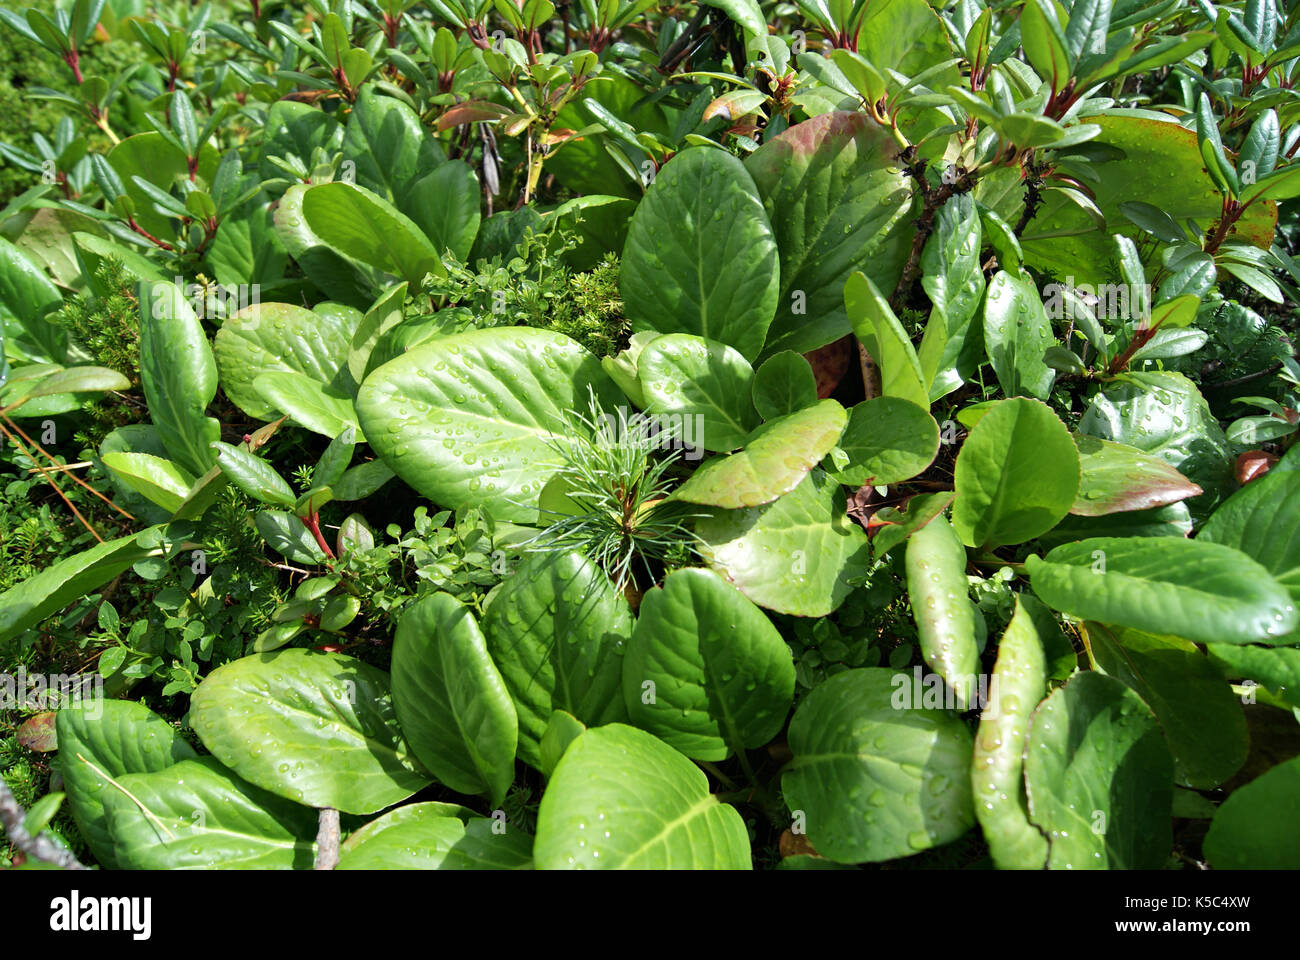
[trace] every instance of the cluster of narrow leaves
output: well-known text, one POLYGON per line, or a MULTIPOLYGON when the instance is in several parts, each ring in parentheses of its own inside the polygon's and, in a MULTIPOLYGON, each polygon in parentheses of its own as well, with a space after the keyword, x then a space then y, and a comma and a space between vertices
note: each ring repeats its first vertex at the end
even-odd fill
MULTIPOLYGON (((1174 819, 1212 818, 1198 861, 1220 868, 1300 865, 1300 760, 1287 760, 1243 783, 1252 711, 1300 711, 1300 455, 1293 450, 1300 368, 1280 338, 1300 274, 1277 227, 1300 192, 1300 108, 1293 93, 1300 15, 1268 0, 1213 6, 1176 0, 931 6, 922 0, 796 4, 770 20, 755 0, 710 3, 682 20, 647 2, 580 3, 562 23, 548 0, 325 3, 165 22, 81 0, 55 15, 6 13, 3 21, 69 65, 81 95, 46 92, 116 144, 93 154, 73 122, 39 151, 61 174, 0 211, 0 413, 5 421, 67 416, 93 395, 132 384, 95 364, 52 316, 70 290, 103 298, 90 279, 111 258, 136 279, 143 421, 109 432, 96 456, 139 528, 64 560, 0 595, 0 645, 13 641, 146 559, 183 563, 197 528, 230 486, 255 505, 247 519, 287 574, 310 573, 284 619, 199 683, 185 721, 207 751, 200 756, 165 719, 125 699, 60 709, 56 731, 66 801, 94 857, 106 867, 310 867, 320 808, 346 815, 338 868, 750 868, 755 858, 743 809, 804 840, 783 867, 835 867, 912 857, 976 833, 997 868, 1158 868, 1172 856, 1174 819), (445 510, 483 509, 526 544, 477 610, 433 584, 400 611, 387 664, 306 645, 312 629, 345 632, 365 603, 343 560, 368 546, 396 486, 445 510), (628 336, 605 358, 544 326, 506 326, 429 290, 465 263, 523 264, 538 243, 580 270, 614 254, 628 336), (588 410, 664 423, 654 500, 637 499, 637 477, 601 477, 626 509, 602 520, 630 545, 660 516, 682 541, 632 573, 545 536, 557 517, 583 517, 577 451, 612 443, 588 410), (874 577, 898 577, 920 662, 847 666, 801 686, 791 643, 795 618, 832 618, 874 577), (133 83, 82 77, 79 54, 98 25, 108 37, 132 30, 151 60, 133 83), (261 450, 280 431, 324 447, 300 492, 261 450), (1001 569, 1011 582, 1006 623, 991 623, 970 588, 1001 569), (534 826, 506 816, 513 789, 543 783, 534 826), (260 285, 260 299, 217 310, 204 289, 260 285), (231 55, 219 65, 190 51, 208 33, 231 55)), ((878 646, 894 646, 898 617, 876 624, 878 646)))

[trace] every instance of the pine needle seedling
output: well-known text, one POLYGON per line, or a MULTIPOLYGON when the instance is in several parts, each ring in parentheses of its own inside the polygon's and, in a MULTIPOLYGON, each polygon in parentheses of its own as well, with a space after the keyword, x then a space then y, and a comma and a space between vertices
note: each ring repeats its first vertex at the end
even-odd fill
POLYGON ((589 387, 589 417, 572 411, 565 438, 550 443, 563 465, 544 491, 540 512, 552 522, 523 546, 529 551, 553 553, 577 551, 601 567, 621 592, 632 579, 647 587, 656 581, 655 569, 680 565, 693 553, 698 539, 687 524, 698 515, 690 505, 667 499, 674 483, 670 470, 683 453, 680 449, 662 452, 669 437, 657 431, 654 421, 620 407, 615 415, 605 412, 589 387))

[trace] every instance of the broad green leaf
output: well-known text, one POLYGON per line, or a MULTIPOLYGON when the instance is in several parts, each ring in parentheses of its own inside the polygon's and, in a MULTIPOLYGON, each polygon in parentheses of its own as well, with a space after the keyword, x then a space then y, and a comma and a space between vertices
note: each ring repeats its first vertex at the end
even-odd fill
POLYGON ((323 563, 327 558, 302 521, 290 511, 262 510, 253 517, 256 529, 270 547, 295 562, 309 564, 323 563))
POLYGON ((118 791, 109 781, 133 773, 149 773, 163 770, 181 761, 195 757, 195 752, 182 738, 175 727, 140 703, 114 700, 89 700, 75 706, 65 706, 57 712, 56 725, 61 771, 70 810, 84 839, 102 866, 112 868, 117 866, 115 842, 109 832, 105 803, 108 794, 118 791))
POLYGON ((267 110, 259 157, 259 174, 263 181, 281 176, 284 171, 269 162, 270 157, 296 157, 310 168, 313 152, 319 148, 330 154, 338 151, 342 144, 343 128, 333 114, 324 111, 313 105, 287 100, 277 100, 267 110))
POLYGON ((352 310, 309 310, 289 304, 261 303, 246 308, 225 319, 214 339, 214 354, 223 389, 229 398, 249 416, 259 419, 272 419, 277 411, 253 386, 257 378, 264 373, 279 371, 300 373, 341 393, 355 392, 355 382, 343 363, 360 318, 352 310))
POLYGON ((1194 644, 1176 637, 1157 636, 1135 630, 1113 630, 1098 623, 1088 626, 1091 653, 1100 669, 1135 691, 1151 709, 1162 729, 1175 762, 1175 781, 1181 785, 1201 789, 1212 789, 1232 776, 1245 761, 1248 747, 1246 724, 1241 705, 1216 668, 1194 644))
POLYGON ((793 413, 818 402, 818 394, 816 377, 808 360, 799 354, 787 350, 772 354, 755 372, 751 393, 754 407, 763 419, 773 419, 793 413))
POLYGON ((275 231, 289 255, 313 284, 331 298, 362 308, 372 301, 377 288, 381 287, 382 274, 377 270, 349 258, 334 249, 307 224, 303 211, 304 198, 311 185, 296 184, 288 189, 280 199, 274 212, 275 231))
POLYGON ((1075 433, 1074 440, 1079 453, 1081 477, 1078 493, 1070 511, 1073 515, 1095 517, 1113 513, 1152 509, 1199 495, 1202 491, 1163 459, 1130 446, 1075 433))
POLYGON ((24 395, 30 399, 67 393, 78 393, 101 392, 130 389, 131 382, 119 372, 104 367, 89 365, 80 365, 61 370, 41 379, 32 390, 24 395))
POLYGON ((882 396, 858 404, 850 410, 848 424, 837 445, 849 456, 849 465, 841 469, 828 471, 832 477, 841 483, 858 486, 868 483, 878 486, 895 484, 920 474, 930 465, 938 452, 940 440, 938 425, 926 410, 909 401, 896 397, 882 396))
POLYGON ((1049 839, 1049 869, 1157 869, 1163 867, 1172 845, 1170 818, 1172 798, 1173 763, 1157 724, 1139 697, 1117 680, 1095 672, 1080 673, 1048 697, 1032 715, 1025 755, 1025 773, 1030 819, 1049 839))
POLYGON ((302 214, 312 232, 337 253, 420 286, 427 274, 443 275, 445 271, 438 252, 415 223, 382 198, 362 187, 336 182, 313 186, 303 195, 302 214))
POLYGON ((753 368, 737 351, 721 343, 687 334, 668 334, 654 339, 641 351, 636 361, 639 386, 649 414, 702 418, 692 419, 694 442, 711 451, 728 451, 740 447, 760 422, 751 400, 753 368))
POLYGON ((217 452, 218 463, 231 482, 247 495, 258 501, 282 507, 293 507, 297 499, 292 489, 269 462, 243 448, 220 442, 213 445, 217 452))
POLYGON ((94 591, 139 561, 155 553, 153 548, 141 546, 139 539, 147 530, 101 543, 53 563, 38 573, 0 593, 0 645, 55 614, 84 595, 94 591))
POLYGON ((793 698, 795 675, 790 649, 765 614, 711 571, 689 567, 669 574, 661 586, 646 593, 622 666, 623 693, 630 721, 692 758, 718 761, 743 750, 761 747, 782 729, 793 698))
MULTIPOLYGON (((149 131, 124 138, 109 151, 106 160, 120 179, 127 195, 134 205, 134 216, 138 224, 154 236, 166 241, 175 240, 178 221, 155 210, 155 202, 132 178, 138 177, 166 193, 178 181, 189 177, 189 163, 184 151, 169 143, 160 133, 149 131)), ((199 148, 197 176, 211 184, 220 157, 215 149, 206 144, 199 148)))
POLYGON ((475 816, 463 820, 440 811, 446 804, 429 803, 404 806, 355 832, 341 847, 338 870, 426 869, 433 870, 515 870, 532 868, 532 838, 518 828, 505 825, 505 832, 495 833, 496 820, 475 816))
POLYGON ((969 598, 966 574, 966 552, 947 520, 940 515, 914 532, 908 540, 905 558, 908 592, 923 658, 930 668, 942 678, 951 690, 958 709, 968 709, 973 701, 979 668, 979 647, 976 640, 976 609, 969 598))
POLYGON ((779 274, 777 246, 753 180, 740 161, 724 151, 710 147, 692 147, 678 154, 661 170, 633 216, 621 262, 620 285, 625 310, 634 330, 656 330, 662 333, 689 333, 726 343, 751 361, 760 354, 777 305, 779 274))
POLYGON ((975 812, 995 865, 1000 869, 1040 869, 1047 863, 1048 845, 1046 838, 1029 820, 1027 795, 1022 774, 1031 712, 1046 693, 1047 685, 1045 646, 1039 628, 1054 629, 1050 612, 1031 596, 1018 595, 1014 614, 999 644, 988 699, 981 713, 971 765, 971 778, 975 812))
POLYGON ((1045 0, 1027 0, 1020 14, 1019 26, 1026 57, 1041 77, 1049 84, 1053 93, 1062 90, 1070 79, 1071 63, 1066 44, 1054 7, 1045 0))
POLYGON ((801 616, 827 616, 853 591, 850 582, 866 564, 871 550, 864 531, 846 515, 846 495, 841 487, 816 469, 791 491, 768 505, 732 510, 715 510, 696 522, 696 533, 702 541, 700 549, 710 566, 757 604, 778 612, 801 616))
POLYGON ((966 546, 988 547, 1025 542, 1049 530, 1069 512, 1078 492, 1080 472, 1078 453, 1066 427, 1049 407, 1036 400, 1010 397, 994 405, 969 433, 957 458, 954 474, 957 495, 952 516, 954 528, 966 546))
POLYGON ((854 333, 880 368, 882 395, 898 397, 910 401, 927 410, 929 406, 929 391, 914 347, 883 295, 863 273, 857 272, 850 275, 844 287, 844 302, 854 333))
POLYGON ((1261 564, 1290 594, 1294 601, 1300 601, 1300 471, 1270 471, 1237 491, 1217 509, 1198 533, 1198 540, 1232 546, 1261 564))
MULTIPOLYGON (((982 243, 981 221, 970 193, 959 193, 941 206, 935 217, 933 230, 923 250, 921 261, 922 273, 921 283, 933 307, 918 354, 931 400, 938 399, 958 387, 982 358, 966 342, 985 290, 985 282, 979 257, 982 243)), ((970 337, 975 348, 982 346, 975 337, 970 337)))
POLYGON ((1248 680, 1260 685, 1296 708, 1300 708, 1300 647, 1266 647, 1251 645, 1236 645, 1224 643, 1211 643, 1206 646, 1209 659, 1223 675, 1233 680, 1248 680))
POLYGON ((518 726, 515 708, 500 673, 489 655, 486 642, 471 612, 450 595, 438 592, 403 609, 394 640, 391 672, 394 705, 403 733, 417 757, 443 783, 462 794, 486 794, 493 807, 499 805, 513 779, 518 726))
POLYGON ((589 727, 626 718, 621 686, 624 649, 633 628, 633 619, 626 602, 603 571, 577 553, 550 555, 540 553, 529 557, 495 594, 482 619, 488 649, 515 704, 519 723, 518 756, 530 765, 540 767, 540 741, 553 710, 564 710, 589 727))
POLYGON ((1295 869, 1300 867, 1300 758, 1293 758, 1277 765, 1259 777, 1232 792, 1217 811, 1204 841, 1204 854, 1215 869, 1295 869))
POLYGON ((764 37, 768 34, 766 18, 757 0, 704 0, 708 5, 723 11, 730 19, 743 28, 747 37, 764 37))
POLYGON ((253 384, 254 390, 266 404, 283 413, 298 424, 323 436, 333 438, 349 428, 353 429, 359 442, 367 439, 361 431, 355 405, 351 397, 324 385, 307 375, 290 370, 273 370, 258 375, 253 384))
POLYGON ((1058 546, 1043 558, 1032 556, 1025 562, 1035 594, 1055 609, 1083 619, 1129 627, 1159 635, 1174 635, 1198 643, 1276 643, 1296 627, 1297 617, 1293 599, 1266 569, 1240 551, 1215 543, 1169 537, 1097 538, 1058 546))
POLYGON ((258 788, 238 778, 211 757, 183 760, 160 771, 127 773, 116 780, 122 789, 109 788, 102 794, 109 832, 113 841, 117 866, 126 869, 309 869, 314 862, 317 816, 312 810, 258 788))
POLYGON ((794 756, 780 782, 789 810, 804 815, 808 838, 821 855, 842 863, 875 862, 909 856, 960 837, 974 824, 970 782, 971 733, 955 714, 946 710, 923 708, 911 702, 907 688, 913 677, 882 668, 850 669, 825 680, 802 700, 789 726, 788 741, 794 756))
MULTIPOLYGON (((58 289, 40 268, 21 250, 4 237, 0 237, 0 323, 7 316, 12 317, 51 361, 63 362, 66 349, 66 330, 45 318, 47 314, 62 305, 62 297, 58 289)), ((11 329, 8 336, 13 337, 15 332, 11 329)))
POLYGON ((582 732, 567 748, 541 798, 533 853, 538 869, 751 869, 751 857, 747 830, 739 812, 711 796, 706 775, 679 752, 644 731, 615 722, 582 732))
POLYGON ((738 453, 709 459, 674 493, 675 498, 683 501, 727 508, 756 507, 773 501, 797 487, 809 473, 834 447, 846 427, 847 415, 838 402, 827 399, 791 414, 769 421, 756 429, 738 453))
POLYGON ((1231 469, 1228 445, 1222 429, 1195 385, 1180 373, 1162 372, 1130 373, 1106 386, 1095 397, 1079 424, 1080 433, 1133 446, 1144 452, 1158 456, 1204 490, 1204 494, 1187 501, 1194 518, 1201 519, 1211 511, 1230 483, 1231 469))
POLYGON ((1056 374, 1043 361, 1044 352, 1056 342, 1041 299, 1035 286, 1027 276, 1018 278, 1003 269, 997 273, 989 283, 984 306, 983 325, 986 350, 1000 385, 1008 396, 1027 395, 1046 400, 1056 374))
POLYGON ((879 558, 909 537, 913 533, 944 512, 953 501, 955 494, 949 490, 933 494, 918 494, 909 498, 901 508, 884 507, 873 515, 880 525, 875 534, 872 541, 874 555, 879 558))
POLYGON ((363 86, 348 120, 342 146, 343 157, 354 164, 356 183, 398 204, 415 183, 445 160, 444 152, 415 111, 404 102, 379 93, 375 83, 363 86))
POLYGON ((192 696, 190 722, 207 748, 238 775, 279 796, 310 806, 335 808, 348 813, 369 814, 405 799, 428 784, 429 778, 410 754, 393 709, 388 674, 349 656, 298 649, 287 649, 235 660, 211 671, 192 696))
POLYGON ((550 777, 566 749, 587 727, 566 711, 557 710, 552 713, 540 742, 540 769, 544 776, 550 777))
POLYGON ((433 171, 412 184, 409 190, 397 197, 398 208, 416 223, 440 255, 449 248, 459 260, 468 261, 480 223, 480 186, 472 170, 464 161, 454 160, 442 164, 433 171))
POLYGON ((131 489, 143 496, 150 502, 161 507, 169 514, 175 513, 184 502, 194 484, 194 477, 169 460, 143 453, 123 452, 108 452, 101 455, 102 462, 131 489))
POLYGON ((898 157, 899 146, 887 130, 862 112, 830 112, 795 125, 767 141, 744 162, 759 189, 780 253, 780 288, 776 316, 768 333, 765 356, 784 349, 803 353, 836 340, 852 330, 841 292, 851 272, 862 271, 881 288, 892 290, 899 277, 911 240, 904 228, 912 197, 898 157))
POLYGON ((200 322, 180 290, 171 283, 150 285, 141 282, 136 288, 140 320, 140 362, 141 380, 151 419, 163 444, 176 462, 195 476, 204 474, 216 460, 210 444, 220 439, 220 424, 206 414, 207 405, 214 399, 218 383, 217 372, 211 348, 200 322))
POLYGON ((607 412, 621 403, 620 393, 604 374, 598 361, 575 341, 558 334, 526 328, 494 328, 445 337, 413 349, 370 374, 357 396, 357 414, 371 444, 397 475, 423 495, 448 508, 485 505, 497 519, 526 522, 537 518, 536 501, 542 487, 560 466, 556 446, 571 432, 565 417, 576 411, 586 412, 589 386, 607 412))

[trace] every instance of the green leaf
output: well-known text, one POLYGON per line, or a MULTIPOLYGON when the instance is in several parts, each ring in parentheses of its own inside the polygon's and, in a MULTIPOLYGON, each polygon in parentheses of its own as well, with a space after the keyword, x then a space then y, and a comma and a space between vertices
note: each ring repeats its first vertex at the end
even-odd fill
POLYGON ((708 5, 723 11, 730 19, 743 28, 747 37, 767 37, 767 22, 757 0, 704 0, 708 5))
POLYGON ((394 640, 392 663, 393 703, 403 732, 416 756, 443 783, 460 794, 487 794, 491 806, 498 807, 513 779, 518 726, 515 707, 472 614, 451 595, 438 592, 403 609, 394 640))
POLYGON ((766 423, 753 432, 740 452, 724 457, 715 457, 703 464, 673 495, 677 500, 727 508, 754 507, 770 502, 794 489, 833 448, 844 430, 847 420, 846 412, 837 402, 829 399, 766 423))
POLYGON ((444 275, 445 271, 438 252, 415 223, 382 198, 362 187, 337 182, 312 186, 302 197, 302 214, 312 232, 337 253, 398 277, 418 287, 427 274, 444 275))
POLYGON ((761 351, 776 309, 779 286, 778 248, 753 180, 738 159, 713 147, 693 147, 679 153, 661 169, 633 216, 621 262, 620 285, 625 311, 635 330, 695 334, 730 345, 751 362, 761 351))
POLYGON ((439 803, 421 803, 400 807, 353 833, 342 846, 337 870, 425 869, 432 870, 515 870, 532 868, 532 838, 517 828, 506 827, 502 834, 495 831, 499 821, 476 816, 463 819, 443 812, 452 805, 439 803))
POLYGON ((904 541, 913 533, 941 514, 953 501, 955 494, 949 490, 933 494, 919 494, 908 498, 902 509, 885 506, 873 516, 883 525, 876 532, 872 542, 874 555, 879 558, 904 541))
POLYGON ((110 834, 105 806, 108 795, 118 791, 110 782, 127 774, 157 772, 195 756, 194 750, 183 740, 175 727, 140 703, 114 700, 95 700, 75 706, 66 706, 58 710, 56 720, 60 765, 69 807, 82 836, 101 865, 110 869, 117 866, 115 841, 110 834))
POLYGON ((277 371, 300 373, 340 393, 355 393, 356 383, 343 363, 362 316, 354 310, 307 309, 284 303, 260 303, 246 308, 226 318, 214 339, 214 355, 223 390, 240 409, 255 419, 271 419, 277 411, 253 386, 261 374, 277 371))
POLYGON ((258 167, 260 178, 265 181, 283 175, 283 171, 268 161, 272 157, 295 157, 309 168, 315 150, 322 149, 328 156, 338 152, 341 146, 344 132, 336 117, 312 105, 288 100, 278 100, 270 105, 266 113, 258 167))
MULTIPOLYGON (((176 237, 176 221, 154 210, 154 199, 132 178, 137 177, 165 193, 170 191, 174 184, 189 177, 189 161, 184 151, 157 132, 151 131, 124 138, 108 152, 108 162, 121 180, 134 207, 134 218, 140 226, 156 237, 168 242, 176 237)), ((211 184, 219 160, 217 151, 209 145, 200 145, 198 152, 197 176, 211 184)))
POLYGON ((1206 492, 1188 502, 1194 518, 1201 519, 1211 510, 1231 481, 1231 467, 1228 446, 1222 429, 1195 385, 1180 373, 1162 372, 1130 373, 1103 388, 1095 397, 1079 424, 1080 433, 1133 446, 1144 452, 1158 456, 1206 492))
POLYGON ((1041 77, 1048 82, 1053 92, 1061 91, 1066 85, 1071 75, 1071 63, 1055 9, 1047 0, 1027 0, 1022 9, 1019 20, 1021 39, 1027 59, 1041 77))
POLYGON ((1198 533, 1198 540, 1233 547, 1262 565, 1290 594, 1292 600, 1300 602, 1300 471, 1270 471, 1263 476, 1253 480, 1234 494, 1218 508, 1198 533))
POLYGON ((567 747, 540 802, 533 859, 538 869, 751 869, 751 857, 747 829, 738 811, 710 796, 707 776, 680 753, 644 731, 618 723, 586 730, 567 747))
POLYGON ((837 444, 849 457, 849 465, 840 470, 830 470, 828 474, 841 483, 857 487, 869 482, 878 486, 891 485, 911 478, 923 472, 935 458, 940 444, 939 427, 927 410, 901 398, 882 396, 861 403, 850 409, 848 425, 837 444))
POLYGON ((1075 433, 1074 440, 1079 453, 1081 477, 1078 493, 1070 510, 1071 514, 1091 517, 1120 512, 1152 509, 1199 495, 1202 490, 1162 459, 1130 446, 1075 433))
POLYGON ((360 429, 356 408, 350 397, 321 384, 307 375, 292 371, 273 370, 258 375, 253 384, 255 392, 274 409, 281 410, 295 422, 323 436, 333 438, 351 427, 359 442, 367 439, 360 429))
POLYGON ((843 489, 819 470, 812 471, 791 492, 764 506, 732 510, 716 510, 696 521, 696 534, 703 541, 700 550, 710 566, 757 604, 778 612, 801 616, 825 616, 836 610, 853 589, 849 582, 866 564, 871 550, 864 531, 845 514, 846 498, 843 489))
POLYGON ((795 675, 791 651, 765 614, 711 571, 687 568, 668 574, 661 586, 646 593, 623 663, 622 684, 630 721, 693 759, 720 761, 742 750, 760 747, 772 739, 784 725, 793 698, 795 675))
POLYGON ((974 701, 980 650, 976 640, 976 610, 969 598, 966 574, 966 552, 947 520, 940 515, 913 533, 908 541, 905 558, 909 599, 924 660, 945 682, 952 692, 958 709, 967 710, 974 701))
POLYGON ((1206 646, 1209 659, 1225 677, 1235 680, 1245 679, 1262 686, 1295 708, 1300 708, 1300 647, 1267 647, 1221 643, 1211 643, 1206 646))
POLYGON ((788 741, 794 756, 780 784, 790 811, 805 814, 808 838, 820 854, 841 863, 876 862, 908 856, 958 838, 974 824, 970 785, 971 736, 965 725, 949 710, 925 709, 910 701, 907 688, 913 677, 881 668, 846 670, 824 681, 802 700, 789 726, 788 741))
POLYGON ((970 193, 959 193, 941 206, 935 218, 933 231, 923 250, 921 261, 923 287, 933 306, 918 353, 931 400, 937 399, 956 389, 973 370, 976 361, 966 343, 972 322, 981 304, 985 288, 980 258, 982 235, 980 217, 970 193))
POLYGON ((220 466, 231 482, 247 495, 258 501, 278 506, 293 508, 297 499, 292 489, 269 462, 240 447, 219 442, 213 444, 220 466))
POLYGON ((870 279, 860 272, 851 274, 844 287, 844 299, 848 316, 857 337, 880 368, 882 394, 908 400, 928 410, 929 406, 929 391, 914 347, 886 300, 870 279))
MULTIPOLYGON (((4 237, 0 237, 0 321, 7 316, 14 318, 35 344, 45 352, 47 359, 58 362, 63 361, 66 349, 66 333, 61 327, 45 318, 48 313, 62 304, 62 297, 57 288, 41 269, 21 250, 4 237)), ((9 337, 17 333, 10 328, 9 337)))
POLYGON ((604 572, 577 553, 538 554, 530 556, 494 596, 483 617, 483 626, 489 650, 514 701, 519 720, 518 755, 523 761, 540 768, 540 741, 553 710, 564 710, 588 726, 624 720, 626 713, 621 690, 624 647, 634 628, 631 611, 604 572))
POLYGON ((751 392, 754 406, 762 419, 775 419, 816 404, 818 400, 816 377, 808 360, 799 354, 787 350, 772 354, 755 372, 751 392))
POLYGON ((109 789, 103 793, 104 808, 118 866, 125 869, 309 869, 314 862, 317 818, 313 811, 258 788, 238 778, 211 757, 183 760, 160 771, 128 773, 117 779, 123 790, 109 789))
POLYGON ((1042 558, 1031 556, 1025 563, 1035 593, 1052 607, 1080 618, 1134 628, 1159 635, 1172 634, 1197 643, 1275 643, 1296 627, 1297 618, 1293 599, 1268 571, 1240 551, 1215 543, 1169 537, 1148 538, 1096 538, 1059 546, 1042 558))
POLYGON ((297 184, 288 189, 279 200, 274 213, 275 232, 287 252, 300 267, 312 284, 334 299, 358 307, 366 306, 374 299, 376 289, 384 286, 382 273, 341 254, 314 232, 306 222, 303 212, 304 199, 311 185, 297 184))
POLYGON ((460 261, 468 261, 481 221, 479 183, 470 167, 463 160, 453 160, 445 163, 412 184, 411 188, 397 198, 398 208, 419 226, 439 254, 449 249, 460 261))
POLYGON ((1091 653, 1099 667, 1137 693, 1152 711, 1163 730, 1175 763, 1175 782, 1198 789, 1212 789, 1230 778, 1244 763, 1247 753, 1247 727, 1240 703, 1219 672, 1195 645, 1176 637, 1162 637, 1134 630, 1113 631, 1100 623, 1088 626, 1091 653))
POLYGON ((552 713, 540 742, 540 754, 541 758, 540 771, 549 779, 566 749, 587 727, 570 714, 561 710, 557 710, 552 713))
POLYGON ((768 333, 765 356, 783 349, 803 353, 836 340, 852 330, 841 292, 851 272, 862 271, 880 288, 894 289, 910 245, 910 234, 903 228, 912 202, 895 141, 890 132, 862 112, 830 112, 795 125, 767 141, 744 162, 758 188, 779 249, 781 281, 776 316, 768 333))
POLYGON ((760 421, 751 401, 753 369, 741 354, 724 344, 687 334, 670 334, 654 338, 640 353, 636 362, 639 385, 647 413, 657 415, 676 415, 693 418, 695 443, 711 451, 729 451, 741 446, 760 421))
POLYGON ((1204 854, 1215 869, 1295 869, 1300 866, 1300 819, 1297 815, 1297 802, 1300 797, 1300 758, 1294 758, 1277 765, 1259 777, 1232 792, 1217 811, 1204 841, 1204 854))
POLYGON ((414 184, 445 160, 443 151, 414 110, 399 100, 380 94, 373 83, 362 87, 348 120, 342 147, 344 157, 355 164, 356 183, 399 206, 414 184))
POLYGON ((1155 720, 1138 696, 1118 681, 1096 672, 1081 673, 1049 696, 1033 714, 1025 754, 1025 776, 1031 821, 1049 838, 1049 869, 1157 869, 1163 867, 1172 845, 1171 826, 1173 764, 1155 720))
POLYGON ((106 452, 101 457, 104 464, 130 488, 164 509, 169 514, 175 513, 186 499, 195 482, 193 476, 169 460, 143 453, 123 452, 106 452))
POLYGON ((598 361, 576 342, 559 334, 524 328, 494 328, 440 338, 409 351, 372 373, 357 395, 357 414, 373 447, 396 474, 427 498, 449 508, 485 506, 499 519, 525 523, 537 519, 537 494, 560 466, 556 447, 570 431, 566 415, 586 408, 589 386, 606 411, 620 404, 620 393, 604 374, 598 361))
POLYGON ((205 473, 216 459, 210 445, 220 439, 220 424, 205 413, 216 394, 217 372, 211 348, 200 322, 180 290, 171 283, 150 285, 141 282, 136 288, 140 319, 140 360, 141 380, 151 419, 171 457, 196 477, 205 473))
POLYGON ((1069 12, 1068 22, 1064 34, 1065 45, 1071 59, 1075 62, 1086 56, 1102 55, 1106 53, 1108 32, 1112 11, 1112 0, 1076 0, 1069 12))
POLYGON ((1043 357, 1047 349, 1056 343, 1041 299, 1033 282, 1026 277, 1017 278, 1003 269, 997 273, 989 283, 984 308, 983 328, 986 350, 1000 385, 1008 396, 1026 395, 1045 400, 1048 396, 1056 373, 1045 364, 1043 357))
POLYGON ((154 549, 139 545, 139 537, 155 528, 101 543, 52 564, 38 573, 0 593, 0 645, 58 612, 80 597, 99 588, 140 560, 154 554, 154 549))
POLYGON ((952 517, 954 528, 966 546, 988 547, 1025 542, 1049 530, 1069 512, 1079 487, 1079 456, 1068 430, 1051 409, 1039 401, 1022 398, 1009 398, 994 405, 971 430, 958 456, 954 473, 957 496, 952 517))
POLYGON ((980 717, 971 766, 971 778, 975 812, 995 865, 1000 869, 1041 869, 1048 860, 1047 838, 1030 822, 1025 784, 1022 776, 1030 715, 1045 694, 1047 681, 1044 633, 1055 628, 1050 612, 1031 596, 1017 595, 1015 612, 999 644, 989 695, 980 717))
POLYGON ((1237 196, 1239 186, 1236 170, 1227 159, 1216 119, 1207 94, 1201 91, 1196 112, 1196 127, 1199 150, 1207 172, 1211 178, 1223 193, 1237 196))
POLYGON ((208 750, 240 776, 279 796, 310 806, 335 808, 348 813, 369 814, 403 800, 429 783, 429 778, 409 754, 392 705, 388 674, 351 657, 287 648, 273 653, 249 656, 220 666, 206 677, 192 696, 190 722, 208 750))

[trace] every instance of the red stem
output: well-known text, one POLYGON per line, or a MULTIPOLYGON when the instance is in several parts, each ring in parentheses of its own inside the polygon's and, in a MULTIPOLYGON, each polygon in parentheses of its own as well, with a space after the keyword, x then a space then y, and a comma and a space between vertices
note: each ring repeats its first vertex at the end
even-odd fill
POLYGON ((318 545, 326 556, 331 560, 337 559, 323 536, 319 526, 319 521, 318 514, 314 511, 308 514, 308 516, 301 518, 303 523, 313 535, 318 545))

